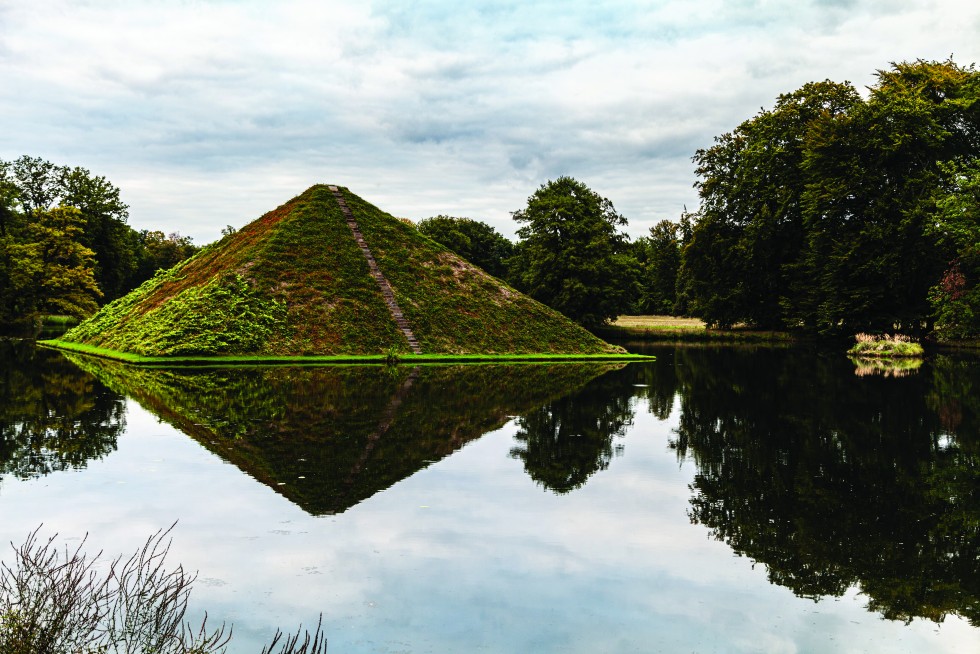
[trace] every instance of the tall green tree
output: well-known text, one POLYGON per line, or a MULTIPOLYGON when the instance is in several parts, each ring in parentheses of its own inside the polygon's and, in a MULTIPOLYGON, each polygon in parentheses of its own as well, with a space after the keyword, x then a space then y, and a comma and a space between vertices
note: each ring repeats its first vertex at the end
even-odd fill
POLYGON ((638 238, 634 245, 641 271, 639 285, 639 293, 635 306, 636 311, 642 314, 672 315, 676 313, 677 297, 677 277, 681 262, 682 234, 682 225, 669 220, 662 220, 650 229, 650 236, 638 238))
POLYGON ((161 231, 155 230, 141 230, 136 237, 136 254, 138 261, 135 273, 136 278, 140 283, 152 277, 158 270, 170 268, 191 256, 200 249, 193 244, 191 237, 183 236, 176 232, 166 235, 161 231))
POLYGON ((543 185, 530 197, 526 208, 513 213, 514 220, 524 225, 518 229, 518 251, 512 262, 511 281, 521 290, 588 328, 599 327, 626 310, 629 305, 636 281, 635 261, 628 252, 628 236, 618 228, 628 223, 626 218, 617 213, 612 203, 571 177, 560 177, 543 185))
POLYGON ((804 166, 810 132, 816 124, 851 110, 861 100, 852 86, 826 81, 804 85, 800 90, 779 96, 775 107, 739 125, 733 132, 720 136, 713 147, 697 151, 694 157, 701 203, 690 243, 685 249, 682 275, 693 313, 710 324, 727 327, 740 321, 767 328, 783 326, 781 300, 790 294, 794 266, 804 241, 802 196, 807 182, 804 166))
POLYGON ((936 216, 936 191, 944 185, 944 166, 950 162, 971 163, 980 158, 980 76, 972 67, 963 68, 951 61, 937 62, 915 61, 882 70, 866 101, 850 85, 827 82, 806 85, 796 92, 780 97, 773 111, 764 111, 695 155, 702 202, 690 244, 684 248, 679 282, 693 314, 721 327, 743 322, 763 327, 799 327, 829 335, 860 331, 927 330, 934 314, 928 298, 952 258, 950 248, 929 229, 936 216))
POLYGON ((980 335, 980 161, 969 165, 951 164, 944 167, 946 181, 935 197, 937 208, 935 219, 926 229, 953 253, 953 257, 937 284, 930 289, 929 298, 936 320, 935 330, 942 338, 961 339, 980 335))
POLYGON ((10 163, 0 160, 0 237, 6 236, 10 225, 15 219, 19 193, 17 185, 11 170, 12 167, 10 163))
MULTIPOLYGON (((80 247, 71 255, 91 257, 81 268, 91 267, 98 289, 96 294, 84 292, 75 299, 90 296, 112 300, 124 294, 152 276, 158 269, 171 267, 197 251, 190 238, 175 233, 167 236, 157 231, 137 232, 127 225, 128 207, 121 199, 119 189, 104 177, 94 175, 84 168, 59 166, 38 157, 23 156, 11 162, 0 161, 0 323, 16 323, 28 321, 39 313, 61 311, 43 304, 54 302, 51 289, 40 289, 32 286, 36 280, 52 278, 53 268, 39 258, 52 239, 53 221, 65 221, 64 214, 49 215, 55 206, 76 209, 77 217, 58 238, 75 242, 80 247)), ((84 300, 71 310, 78 314, 88 313, 91 307, 84 300)), ((85 275, 72 273, 69 277, 85 288, 85 275)))
POLYGON ((96 262, 95 277, 107 300, 115 299, 129 290, 128 283, 137 267, 133 230, 127 225, 128 206, 120 200, 120 190, 103 176, 96 176, 81 167, 59 168, 58 193, 61 206, 76 207, 84 218, 84 229, 80 237, 82 244, 93 250, 96 262))
POLYGON ((55 206, 75 207, 80 211, 84 219, 84 230, 79 236, 80 242, 95 253, 95 277, 107 300, 115 299, 137 285, 140 280, 136 279, 137 255, 136 233, 127 225, 128 206, 120 200, 120 190, 104 177, 93 175, 87 168, 59 166, 42 158, 24 155, 10 163, 0 162, 0 235, 6 233, 9 224, 16 221, 14 214, 20 211, 27 222, 55 206))
POLYGON ((97 300, 102 296, 94 277, 94 253, 78 241, 85 220, 76 208, 59 207, 46 211, 38 211, 28 228, 30 239, 22 243, 8 243, 4 254, 9 261, 9 285, 16 302, 13 308, 16 317, 31 317, 48 314, 73 316, 81 319, 93 314, 98 308, 97 300))
POLYGON ((12 165, 12 172, 18 191, 18 199, 25 214, 30 215, 49 209, 57 199, 60 173, 59 167, 52 163, 39 157, 32 157, 24 155, 15 160, 12 165))
POLYGON ((417 228, 421 233, 451 250, 496 277, 503 278, 507 272, 507 262, 514 253, 514 244, 496 231, 492 226, 477 220, 440 215, 419 221, 417 228))
POLYGON ((790 307, 810 326, 824 333, 865 331, 918 330, 929 327, 932 311, 927 299, 930 288, 936 284, 951 256, 927 229, 937 211, 933 199, 943 180, 942 165, 951 161, 975 161, 980 154, 980 76, 971 68, 961 68, 951 61, 894 64, 890 70, 878 71, 878 83, 871 88, 868 100, 854 106, 850 112, 826 121, 811 133, 805 166, 809 181, 804 196, 806 242, 800 257, 800 283, 790 307))

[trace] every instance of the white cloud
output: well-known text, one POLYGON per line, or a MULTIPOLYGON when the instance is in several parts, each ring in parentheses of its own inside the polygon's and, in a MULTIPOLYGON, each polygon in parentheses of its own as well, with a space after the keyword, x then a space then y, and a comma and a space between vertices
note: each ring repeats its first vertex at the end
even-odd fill
POLYGON ((443 213, 483 218, 508 235, 514 230, 509 217, 540 184, 560 174, 572 174, 612 200, 631 221, 632 234, 696 204, 690 155, 785 93, 809 81, 828 78, 866 86, 891 60, 956 58, 963 65, 976 60, 979 10, 951 0, 744 1, 571 3, 567 2, 379 2, 358 6, 341 2, 121 2, 110 0, 33 2, 0 1, 0 74, 6 91, 0 98, 0 159, 30 154, 89 168, 114 180, 131 206, 131 224, 191 234, 200 242, 212 240, 224 224, 241 225, 319 181, 340 182, 393 214, 417 218, 443 213))

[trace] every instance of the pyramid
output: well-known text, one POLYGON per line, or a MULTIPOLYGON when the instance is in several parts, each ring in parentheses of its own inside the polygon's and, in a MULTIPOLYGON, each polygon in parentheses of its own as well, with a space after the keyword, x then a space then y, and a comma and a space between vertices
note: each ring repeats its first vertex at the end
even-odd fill
POLYGON ((600 340, 559 313, 527 297, 418 232, 413 226, 393 217, 341 187, 317 185, 169 270, 161 272, 131 293, 111 303, 59 339, 61 344, 148 357, 247 355, 265 357, 416 354, 475 355, 516 354, 610 354, 621 350, 600 340))

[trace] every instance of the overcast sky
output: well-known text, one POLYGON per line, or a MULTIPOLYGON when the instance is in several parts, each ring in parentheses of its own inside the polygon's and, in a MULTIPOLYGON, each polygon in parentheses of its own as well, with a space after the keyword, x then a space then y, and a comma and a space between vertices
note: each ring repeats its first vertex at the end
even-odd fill
POLYGON ((215 239, 224 225, 241 226, 319 182, 341 184, 394 215, 416 219, 443 214, 483 219, 511 238, 515 225, 510 217, 540 185, 563 174, 573 176, 610 200, 630 220, 629 233, 637 237, 656 222, 697 206, 691 154, 786 93, 814 80, 850 81, 861 88, 873 83, 875 71, 894 61, 952 58, 963 66, 980 60, 980 4, 969 0, 796 0, 581 2, 486 1, 170 0, 0 0, 0 160, 27 154, 91 170, 120 186, 133 226, 191 235, 199 245, 215 239))

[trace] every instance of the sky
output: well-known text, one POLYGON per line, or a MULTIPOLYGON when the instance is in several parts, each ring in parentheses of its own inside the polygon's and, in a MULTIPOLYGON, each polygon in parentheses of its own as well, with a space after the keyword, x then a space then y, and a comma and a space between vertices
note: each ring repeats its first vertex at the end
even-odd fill
POLYGON ((890 62, 952 59, 962 66, 980 61, 980 3, 957 0, 650 0, 594 2, 510 0, 358 0, 0 0, 0 161, 28 154, 104 176, 121 189, 132 227, 182 233, 201 245, 216 239, 225 225, 240 227, 317 183, 340 184, 393 215, 417 220, 440 214, 482 219, 511 239, 517 226, 511 217, 542 184, 563 175, 571 175, 608 199, 629 219, 628 233, 635 239, 657 222, 698 206, 692 154, 810 80, 849 81, 864 90, 890 62))

